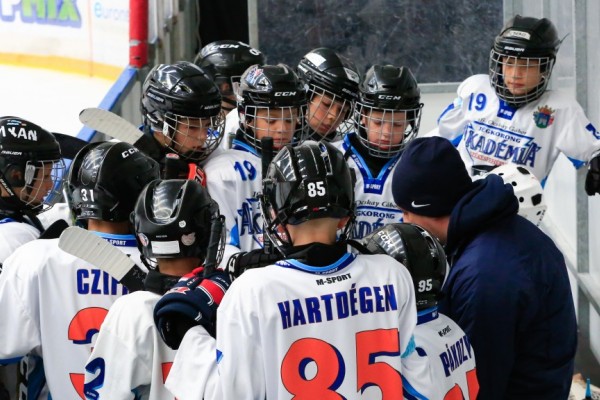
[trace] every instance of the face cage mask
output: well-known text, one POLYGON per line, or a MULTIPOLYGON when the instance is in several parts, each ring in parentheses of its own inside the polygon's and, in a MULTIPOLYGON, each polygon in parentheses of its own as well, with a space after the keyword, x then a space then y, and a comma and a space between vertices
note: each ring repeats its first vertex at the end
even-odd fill
POLYGON ((205 160, 214 150, 218 148, 223 136, 225 119, 221 111, 217 116, 202 118, 190 117, 169 113, 165 115, 165 119, 163 123, 163 134, 169 138, 167 146, 170 150, 187 160, 199 162, 205 160), (184 151, 181 149, 189 149, 184 151), (206 131, 199 133, 202 130, 206 131))
POLYGON ((249 105, 244 107, 245 116, 240 116, 240 124, 243 128, 245 138, 256 150, 260 152, 261 142, 257 134, 260 133, 262 137, 273 137, 273 152, 275 154, 287 144, 295 145, 303 140, 305 125, 306 105, 295 107, 281 107, 251 106, 249 105), (259 110, 265 110, 264 116, 258 116, 259 110), (293 118, 295 110, 297 117, 293 118))
POLYGON ((376 108, 357 102, 354 114, 354 124, 359 129, 359 133, 358 137, 363 146, 367 148, 370 156, 381 158, 392 158, 400 153, 409 142, 417 136, 420 125, 422 102, 418 107, 414 108, 399 110, 376 108), (392 144, 392 138, 398 139, 401 135, 401 141, 396 144, 392 144), (368 138, 374 136, 378 137, 374 140, 368 138), (375 116, 374 112, 383 114, 375 116), (392 129, 398 131, 392 133, 392 129), (369 135, 369 128, 371 132, 369 135))
POLYGON ((65 179, 66 167, 62 158, 55 160, 48 160, 36 162, 28 161, 25 166, 24 177, 24 185, 16 194, 21 202, 25 204, 29 209, 37 211, 40 213, 49 210, 61 198, 64 180, 65 179))
POLYGON ((352 114, 353 106, 353 102, 333 93, 333 92, 310 84, 309 90, 310 98, 307 115, 307 127, 312 135, 308 139, 318 141, 322 140, 331 141, 337 136, 343 135, 349 132, 353 129, 353 125, 348 123, 348 119, 352 114), (314 105, 310 105, 314 102, 314 105))
MULTIPOLYGON (((270 189, 262 190, 267 193, 259 194, 259 200, 262 216, 265 223, 263 235, 267 235, 271 242, 280 253, 286 258, 288 251, 293 245, 290 234, 286 227, 288 218, 285 215, 285 213, 277 213, 269 199, 269 194, 274 190, 274 182, 266 183, 265 187, 270 185, 270 189)), ((344 228, 338 230, 337 237, 337 242, 347 241, 353 229, 355 221, 355 215, 352 211, 344 228)), ((306 207, 302 207, 294 211, 300 212, 306 210, 306 207)), ((295 186, 297 188, 301 182, 297 182, 295 186)), ((294 192, 296 189, 292 189, 294 192)))
POLYGON ((499 98, 517 108, 538 99, 545 91, 549 82, 554 63, 554 59, 550 57, 517 57, 504 55, 492 49, 490 55, 489 73, 491 85, 493 86, 499 98), (534 62, 539 63, 540 79, 539 83, 525 94, 513 94, 509 89, 505 81, 503 70, 503 65, 516 65, 517 60, 526 61, 516 69, 525 75, 519 75, 519 82, 527 82, 527 73, 533 73, 534 68, 526 69, 531 66, 536 65, 534 62))

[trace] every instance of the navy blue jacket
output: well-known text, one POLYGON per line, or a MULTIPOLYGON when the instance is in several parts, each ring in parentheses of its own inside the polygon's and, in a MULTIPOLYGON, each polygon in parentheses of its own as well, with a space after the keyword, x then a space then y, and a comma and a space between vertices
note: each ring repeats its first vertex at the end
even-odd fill
POLYGON ((572 378, 577 340, 575 312, 564 258, 551 239, 529 221, 517 215, 518 203, 510 186, 504 184, 500 177, 493 175, 475 182, 472 190, 464 196, 454 208, 450 217, 446 249, 451 268, 444 288, 439 310, 453 319, 470 337, 475 354, 480 388, 479 400, 498 399, 553 399, 562 400, 567 399, 572 378))

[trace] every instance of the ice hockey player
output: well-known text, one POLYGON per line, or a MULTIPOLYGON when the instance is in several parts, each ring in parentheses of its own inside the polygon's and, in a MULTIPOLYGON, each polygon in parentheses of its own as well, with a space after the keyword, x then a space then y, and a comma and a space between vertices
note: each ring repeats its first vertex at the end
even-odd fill
POLYGON ((573 97, 567 94, 547 89, 561 42, 554 24, 546 18, 523 17, 518 15, 508 21, 494 41, 490 54, 489 75, 475 75, 468 78, 459 86, 456 99, 439 117, 437 129, 427 135, 439 135, 448 139, 458 148, 471 176, 483 174, 500 165, 512 163, 524 166, 532 172, 543 185, 558 155, 562 152, 578 168, 589 162, 589 171, 586 179, 585 190, 590 196, 600 192, 600 134, 585 115, 581 107, 573 97))
MULTIPOLYGON (((212 265, 219 263, 218 259, 222 254, 222 222, 218 206, 198 182, 191 180, 155 180, 147 186, 139 197, 132 217, 139 248, 150 269, 145 282, 145 290, 135 292, 117 300, 107 315, 85 369, 85 396, 89 399, 125 399, 132 398, 156 400, 174 398, 163 386, 176 352, 165 344, 154 324, 153 310, 156 303, 181 277, 194 271, 199 274, 198 267, 208 263, 213 256, 212 265), (216 234, 211 236, 214 227, 216 234)), ((199 303, 198 299, 190 294, 209 296, 215 309, 229 285, 228 277, 221 272, 216 272, 200 282, 201 289, 194 291, 187 289, 191 303, 199 303)), ((209 299, 202 299, 206 305, 209 299)), ((168 329, 161 332, 168 335, 168 329)))
POLYGON ((353 178, 342 154, 327 142, 307 141, 295 147, 289 144, 274 157, 263 182, 263 207, 268 234, 277 249, 286 259, 273 265, 246 271, 234 281, 217 311, 217 335, 218 373, 206 362, 215 352, 214 341, 202 326, 192 327, 184 337, 166 385, 180 399, 288 398, 310 394, 311 398, 349 398, 381 396, 385 398, 402 398, 402 364, 400 356, 413 354, 412 337, 416 322, 416 308, 412 281, 407 270, 391 257, 384 255, 354 255, 347 252, 345 240, 352 224, 354 205, 353 178), (362 375, 371 368, 373 354, 391 355, 378 363, 377 373, 362 375), (196 376, 195 385, 183 384, 191 375, 196 376))
POLYGON ((143 84, 141 102, 144 135, 134 145, 161 164, 163 178, 196 179, 202 183, 205 178, 200 166, 217 149, 222 138, 224 119, 221 109, 221 96, 217 86, 205 72, 193 63, 182 61, 172 64, 158 64, 148 74, 143 84))
POLYGON ((355 170, 356 178, 355 195, 357 204, 356 219, 352 238, 359 239, 379 228, 390 223, 402 222, 402 213, 394 204, 391 188, 391 177, 403 149, 418 133, 421 115, 420 91, 416 81, 408 68, 389 65, 374 65, 367 71, 359 88, 359 96, 353 116, 355 132, 346 134, 343 141, 334 143, 344 154, 351 168, 355 170))
POLYGON ((402 223, 394 223, 381 228, 361 240, 371 254, 386 254, 396 259, 408 269, 412 277, 416 298, 416 304, 418 315, 417 326, 414 333, 416 352, 419 356, 428 358, 429 372, 416 376, 414 380, 404 382, 405 398, 412 399, 426 398, 431 399, 455 399, 476 400, 479 387, 476 374, 475 355, 468 338, 461 328, 447 316, 438 312, 438 302, 447 272, 448 266, 443 248, 437 239, 418 225, 402 223))
MULTIPOLYGON (((36 366, 41 359, 44 364, 45 376, 52 398, 61 399, 83 398, 83 378, 85 363, 94 344, 95 335, 114 300, 129 291, 105 272, 59 249, 57 239, 37 239, 18 248, 6 261, 0 279, 0 307, 4 315, 0 322, 0 336, 2 340, 0 359, 15 358, 31 354, 36 366)), ((132 146, 126 143, 103 142, 90 144, 82 149, 73 160, 68 179, 68 190, 71 194, 75 216, 78 222, 108 241, 136 260, 139 256, 129 220, 136 198, 147 183, 159 177, 159 167, 156 162, 132 146)), ((41 399, 38 385, 43 379, 33 379, 34 363, 21 366, 26 379, 20 398, 41 399)))
POLYGON ((347 121, 351 116, 355 101, 358 100, 358 88, 360 77, 358 70, 352 61, 328 48, 316 48, 305 55, 299 63, 297 67, 298 76, 307 84, 309 93, 306 130, 308 139, 319 141, 321 140, 334 141, 340 140, 353 126, 351 121, 347 121))

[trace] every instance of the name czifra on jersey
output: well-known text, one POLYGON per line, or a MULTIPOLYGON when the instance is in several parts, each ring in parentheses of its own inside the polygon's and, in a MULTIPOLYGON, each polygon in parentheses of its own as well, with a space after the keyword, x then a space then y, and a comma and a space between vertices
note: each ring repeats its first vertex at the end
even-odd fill
POLYGON ((301 299, 288 300, 277 303, 279 309, 284 330, 294 326, 319 323, 336 319, 343 319, 361 314, 394 311, 398 309, 394 285, 390 284, 381 286, 365 287, 356 288, 354 283, 349 290, 301 299))
POLYGON ((99 269, 87 269, 83 268, 77 270, 76 274, 77 286, 77 293, 83 295, 93 294, 104 295, 117 295, 121 294, 123 295, 129 293, 128 289, 117 281, 116 279, 112 277, 106 272, 99 269))

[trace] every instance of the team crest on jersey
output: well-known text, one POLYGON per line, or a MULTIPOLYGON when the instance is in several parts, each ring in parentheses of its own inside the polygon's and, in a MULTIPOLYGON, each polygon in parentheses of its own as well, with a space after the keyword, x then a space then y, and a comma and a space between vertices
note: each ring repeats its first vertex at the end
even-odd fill
POLYGON ((534 121, 537 127, 541 128, 545 128, 551 125, 554 121, 554 115, 555 110, 547 106, 538 107, 538 111, 535 111, 533 114, 534 121))

